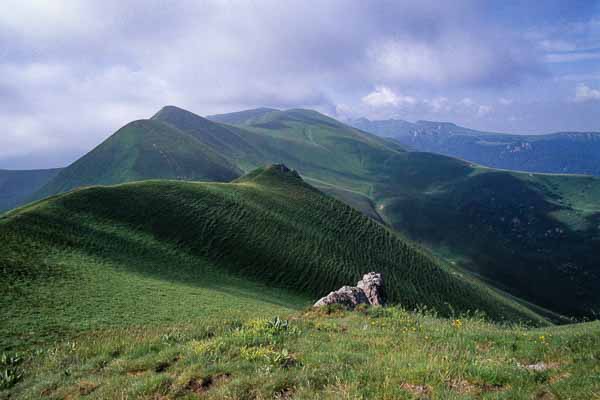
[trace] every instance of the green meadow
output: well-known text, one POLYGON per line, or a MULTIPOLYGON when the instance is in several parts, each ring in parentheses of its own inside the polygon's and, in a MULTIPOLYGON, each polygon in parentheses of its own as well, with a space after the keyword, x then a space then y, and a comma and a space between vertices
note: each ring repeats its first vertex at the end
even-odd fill
POLYGON ((530 329, 520 326, 503 326, 487 322, 476 316, 441 318, 428 311, 410 312, 400 308, 363 308, 353 313, 336 308, 278 313, 265 317, 265 302, 255 302, 256 309, 241 318, 232 318, 225 313, 216 320, 207 319, 158 327, 107 329, 81 335, 48 348, 28 353, 11 368, 23 374, 23 380, 4 394, 5 398, 47 399, 197 399, 516 399, 597 399, 600 393, 600 326, 597 322, 573 326, 530 329))

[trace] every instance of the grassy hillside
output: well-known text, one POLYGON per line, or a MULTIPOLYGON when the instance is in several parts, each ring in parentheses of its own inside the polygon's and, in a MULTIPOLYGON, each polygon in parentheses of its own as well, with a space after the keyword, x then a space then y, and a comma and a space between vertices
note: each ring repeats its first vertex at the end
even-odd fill
POLYGON ((207 116, 209 120, 222 123, 236 125, 245 125, 250 124, 255 121, 259 121, 264 115, 280 111, 280 110, 269 108, 262 107, 264 108, 260 108, 229 113, 207 116))
POLYGON ((100 184, 111 184, 157 178, 167 179, 190 180, 230 181, 240 175, 240 170, 211 148, 194 139, 191 135, 176 128, 156 120, 138 120, 126 125, 89 153, 62 171, 36 194, 37 199, 82 186, 100 184))
POLYGON ((92 187, 57 196, 8 213, 0 221, 2 279, 0 285, 2 346, 9 348, 54 338, 79 331, 111 326, 148 325, 197 319, 204 312, 214 313, 225 307, 225 315, 240 315, 260 303, 266 312, 307 303, 343 285, 357 281, 365 271, 376 270, 385 273, 390 301, 410 307, 425 305, 443 314, 478 309, 497 320, 526 320, 544 324, 542 318, 516 303, 445 270, 436 261, 400 239, 396 235, 342 203, 327 196, 306 184, 294 173, 273 168, 259 170, 231 184, 166 181, 150 181, 110 187, 92 187), (261 288, 261 284, 291 290, 280 296, 261 288))
POLYGON ((575 316, 595 316, 600 308, 600 268, 597 263, 600 235, 600 179, 580 176, 527 174, 481 168, 464 161, 430 153, 406 152, 394 145, 310 111, 292 110, 264 113, 244 121, 239 127, 247 130, 271 144, 287 141, 285 149, 275 153, 281 160, 299 169, 308 180, 328 193, 378 219, 382 219, 395 229, 408 237, 425 245, 457 266, 477 274, 500 288, 555 311, 575 316))
POLYGON ((0 170, 0 212, 13 208, 26 202, 31 195, 38 190, 57 174, 59 173, 60 169, 48 169, 44 170, 0 170))
POLYGON ((307 181, 379 221, 383 221, 409 239, 422 243, 454 264, 457 273, 471 272, 502 289, 536 304, 572 316, 594 316, 600 306, 600 274, 594 261, 598 255, 600 179, 582 177, 521 174, 481 168, 466 162, 435 154, 405 151, 399 145, 351 127, 311 110, 278 110, 262 109, 213 117, 213 121, 169 105, 160 111, 150 120, 135 122, 63 172, 39 194, 53 194, 79 185, 112 183, 152 178, 229 180, 241 173, 268 163, 283 163, 299 171, 307 181), (218 120, 238 124, 234 125, 214 122, 218 120), (154 144, 160 144, 160 151, 156 151, 154 144))
MULTIPOLYGON (((229 114, 218 116, 217 120, 236 121, 242 123, 235 126, 223 124, 219 125, 229 131, 226 142, 234 144, 235 150, 226 151, 230 158, 247 171, 265 164, 282 162, 294 169, 301 171, 303 175, 329 182, 341 183, 346 187, 368 192, 372 178, 372 169, 377 168, 380 163, 397 152, 404 152, 401 147, 385 140, 350 127, 324 115, 311 110, 296 109, 283 111, 259 109, 235 114, 230 119, 229 114), (241 118, 240 115, 250 115, 247 119, 241 118)), ((157 114, 156 118, 174 125, 181 129, 191 130, 190 126, 196 126, 199 132, 208 120, 181 109, 169 107, 169 119, 157 114), (182 115, 178 119, 173 114, 182 115), (185 124, 177 121, 185 119, 185 124)), ((201 135, 195 136, 211 147, 211 140, 201 135)))
POLYGON ((247 169, 259 165, 265 157, 261 150, 253 141, 246 138, 238 130, 233 127, 216 123, 192 113, 174 106, 165 106, 151 118, 152 120, 161 122, 187 133, 199 142, 235 163, 247 169))
POLYGON ((599 227, 600 207, 591 200, 598 197, 599 180, 589 177, 520 174, 465 167, 464 171, 450 179, 418 179, 419 184, 379 185, 375 188, 379 214, 395 228, 409 235, 412 239, 427 245, 441 255, 521 297, 532 300, 548 308, 570 315, 595 315, 600 304, 600 268, 596 262, 600 254, 600 232, 599 227), (413 189, 418 185, 423 185, 417 192, 413 189))
POLYGON ((23 360, 9 363, 11 370, 24 375, 21 381, 7 391, 0 390, 0 398, 37 399, 41 398, 98 399, 116 398, 139 399, 359 399, 508 399, 519 400, 542 399, 595 399, 600 391, 600 383, 597 378, 600 368, 600 323, 592 323, 530 330, 519 327, 504 327, 487 323, 476 317, 447 320, 424 312, 414 313, 394 308, 366 309, 362 312, 345 312, 333 309, 283 314, 285 320, 275 316, 256 317, 262 311, 258 307, 243 320, 224 318, 213 324, 200 323, 130 330, 116 329, 82 335, 74 340, 26 355, 23 360))

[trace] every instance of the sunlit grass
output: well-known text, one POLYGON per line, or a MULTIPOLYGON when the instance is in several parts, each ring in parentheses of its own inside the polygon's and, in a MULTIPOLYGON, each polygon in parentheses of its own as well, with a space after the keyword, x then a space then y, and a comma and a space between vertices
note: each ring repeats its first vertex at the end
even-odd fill
POLYGON ((103 330, 27 355, 23 366, 24 378, 11 392, 21 398, 89 398, 195 398, 198 394, 210 399, 257 399, 280 398, 309 399, 371 398, 384 399, 421 398, 466 399, 473 398, 516 399, 547 398, 592 399, 600 393, 600 324, 594 323, 558 328, 528 329, 524 327, 494 325, 476 317, 444 319, 426 312, 408 312, 400 308, 373 309, 351 312, 332 308, 286 315, 287 321, 274 318, 223 319, 214 324, 196 323, 159 328, 103 330))

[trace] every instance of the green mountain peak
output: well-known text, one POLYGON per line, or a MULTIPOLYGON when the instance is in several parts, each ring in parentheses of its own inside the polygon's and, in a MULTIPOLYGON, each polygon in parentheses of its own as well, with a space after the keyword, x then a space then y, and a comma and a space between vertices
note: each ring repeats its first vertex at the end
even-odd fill
POLYGON ((314 189, 313 187, 305 183, 297 171, 289 168, 289 167, 282 163, 277 164, 270 164, 264 167, 258 168, 241 177, 233 182, 240 183, 249 182, 273 186, 300 185, 307 188, 314 189))

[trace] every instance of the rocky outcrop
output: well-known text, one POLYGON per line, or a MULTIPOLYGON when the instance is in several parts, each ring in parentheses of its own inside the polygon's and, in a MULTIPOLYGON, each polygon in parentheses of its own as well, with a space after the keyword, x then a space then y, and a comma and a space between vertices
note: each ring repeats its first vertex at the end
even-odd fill
POLYGON ((384 305, 386 300, 384 286, 383 278, 381 273, 369 272, 363 276, 363 279, 358 282, 357 287, 364 291, 368 299, 370 304, 375 305, 384 305))
POLYGON ((326 296, 319 300, 314 306, 317 307, 333 304, 339 304, 350 309, 354 309, 359 304, 368 304, 368 299, 363 290, 356 287, 344 286, 336 291, 331 292, 326 296))
POLYGON ((339 304, 349 309, 353 309, 360 304, 368 304, 380 306, 385 304, 385 294, 383 278, 381 273, 370 272, 364 275, 362 280, 359 281, 356 287, 348 286, 344 286, 338 290, 331 292, 326 296, 322 298, 314 304, 314 308, 333 304, 339 304))

